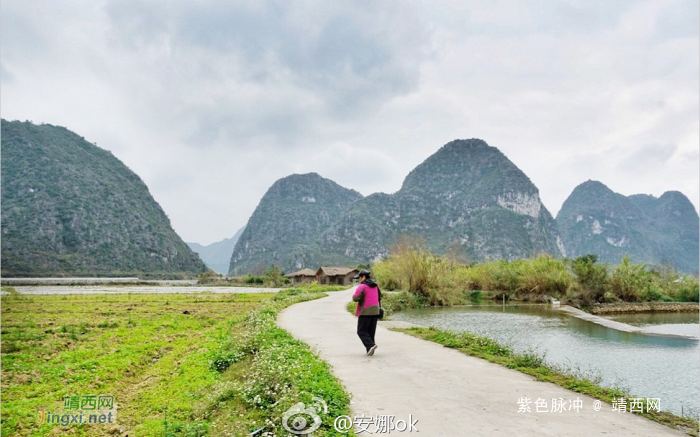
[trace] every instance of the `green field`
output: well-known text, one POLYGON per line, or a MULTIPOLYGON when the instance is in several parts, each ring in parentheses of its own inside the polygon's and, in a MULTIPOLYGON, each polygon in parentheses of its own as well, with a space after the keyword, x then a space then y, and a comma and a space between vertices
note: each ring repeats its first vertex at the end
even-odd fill
MULTIPOLYGON (((279 294, 224 294, 168 295, 160 294, 28 296, 14 294, 2 296, 2 436, 36 436, 51 435, 94 436, 102 435, 167 436, 242 435, 264 426, 273 431, 279 428, 280 415, 287 407, 282 404, 309 400, 312 395, 322 395, 335 415, 348 410, 349 399, 328 369, 308 348, 271 323, 278 310, 294 302, 320 297, 321 293, 292 289, 279 294), (64 395, 113 394, 118 405, 117 425, 37 424, 38 411, 61 408, 64 395), (312 373, 302 374, 289 370, 287 380, 277 384, 278 392, 267 390, 280 404, 251 402, 249 381, 266 376, 264 354, 274 357, 277 373, 294 367, 315 369, 312 373)), ((316 435, 324 435, 328 428, 326 417, 316 435)), ((263 380, 251 387, 266 389, 263 380)))

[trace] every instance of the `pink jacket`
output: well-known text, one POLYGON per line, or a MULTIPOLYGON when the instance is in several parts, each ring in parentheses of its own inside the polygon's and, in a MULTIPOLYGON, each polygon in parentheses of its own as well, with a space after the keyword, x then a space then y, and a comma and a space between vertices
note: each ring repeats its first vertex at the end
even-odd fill
POLYGON ((379 315, 380 302, 379 301, 379 287, 371 287, 365 284, 360 284, 353 295, 353 301, 359 302, 358 303, 355 313, 356 316, 365 315, 379 315))

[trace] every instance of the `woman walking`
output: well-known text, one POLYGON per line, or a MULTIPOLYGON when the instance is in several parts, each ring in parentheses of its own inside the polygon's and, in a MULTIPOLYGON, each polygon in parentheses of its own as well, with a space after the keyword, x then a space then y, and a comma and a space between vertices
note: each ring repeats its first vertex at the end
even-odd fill
POLYGON ((366 349, 367 356, 372 356, 375 352, 377 348, 374 337, 378 320, 380 316, 380 310, 381 292, 378 286, 374 281, 370 279, 370 272, 362 269, 354 279, 359 279, 360 283, 353 296, 353 301, 358 302, 355 314, 358 318, 357 333, 366 349))

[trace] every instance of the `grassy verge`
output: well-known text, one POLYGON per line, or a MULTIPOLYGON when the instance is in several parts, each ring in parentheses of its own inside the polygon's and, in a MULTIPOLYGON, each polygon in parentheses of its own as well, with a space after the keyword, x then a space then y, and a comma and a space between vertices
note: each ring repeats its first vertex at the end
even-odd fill
POLYGON ((269 423, 274 424, 264 430, 278 434, 281 414, 295 402, 310 402, 312 396, 319 396, 327 402, 329 411, 319 435, 328 435, 330 415, 350 410, 348 396, 323 362, 305 346, 274 325, 274 317, 280 309, 293 303, 322 296, 321 289, 290 289, 280 294, 233 294, 67 295, 23 296, 3 287, 9 294, 2 297, 2 436, 42 436, 46 435, 95 436, 110 435, 171 436, 244 435, 269 423), (38 410, 50 410, 61 406, 65 395, 113 394, 119 407, 117 425, 80 425, 36 424, 38 410), (229 356, 225 353, 236 350, 239 355, 229 356))
MULTIPOLYGON (((297 402, 303 402, 307 407, 319 404, 312 399, 316 397, 323 399, 327 407, 327 412, 318 412, 323 424, 314 432, 314 436, 329 436, 337 434, 333 428, 333 421, 336 416, 350 414, 349 397, 338 380, 332 374, 329 366, 315 355, 306 344, 295 339, 275 324, 277 313, 291 304, 325 296, 317 291, 324 289, 330 291, 345 289, 342 287, 327 287, 311 286, 304 289, 296 288, 282 291, 272 299, 248 315, 228 342, 222 344, 213 356, 212 368, 222 373, 222 378, 212 389, 207 401, 201 404, 200 414, 212 423, 211 436, 245 435, 260 429, 260 436, 288 435, 282 423, 283 414, 297 402)), ((290 427, 293 416, 288 423, 290 427)))
MULTIPOLYGON (((542 357, 534 353, 519 354, 493 340, 468 333, 447 331, 431 328, 415 328, 393 329, 419 338, 435 342, 447 347, 456 349, 466 354, 482 358, 532 376, 539 380, 553 383, 572 391, 590 396, 605 402, 612 403, 614 399, 625 398, 628 405, 627 411, 630 411, 629 402, 630 395, 618 388, 608 388, 598 385, 597 381, 573 375, 562 370, 546 364, 542 357)), ((637 413, 647 418, 675 429, 681 430, 692 436, 698 437, 698 422, 688 417, 682 417, 666 412, 653 412, 637 413)))

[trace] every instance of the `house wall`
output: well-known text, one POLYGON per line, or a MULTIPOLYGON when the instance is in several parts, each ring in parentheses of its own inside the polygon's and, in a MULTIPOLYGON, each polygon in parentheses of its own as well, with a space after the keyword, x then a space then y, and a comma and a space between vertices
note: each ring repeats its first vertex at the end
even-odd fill
POLYGON ((352 283, 354 277, 357 273, 357 271, 352 271, 345 275, 337 275, 329 276, 322 273, 319 278, 319 283, 325 285, 342 285, 346 286, 352 283))
POLYGON ((354 276, 358 273, 355 271, 351 271, 351 272, 346 275, 345 274, 343 285, 348 285, 352 283, 354 276))
POLYGON ((330 276, 323 274, 322 274, 320 278, 320 283, 324 285, 347 285, 344 281, 345 276, 335 275, 330 276))
POLYGON ((296 285, 296 284, 309 283, 313 282, 316 280, 315 276, 296 276, 292 278, 293 280, 293 284, 296 285))

